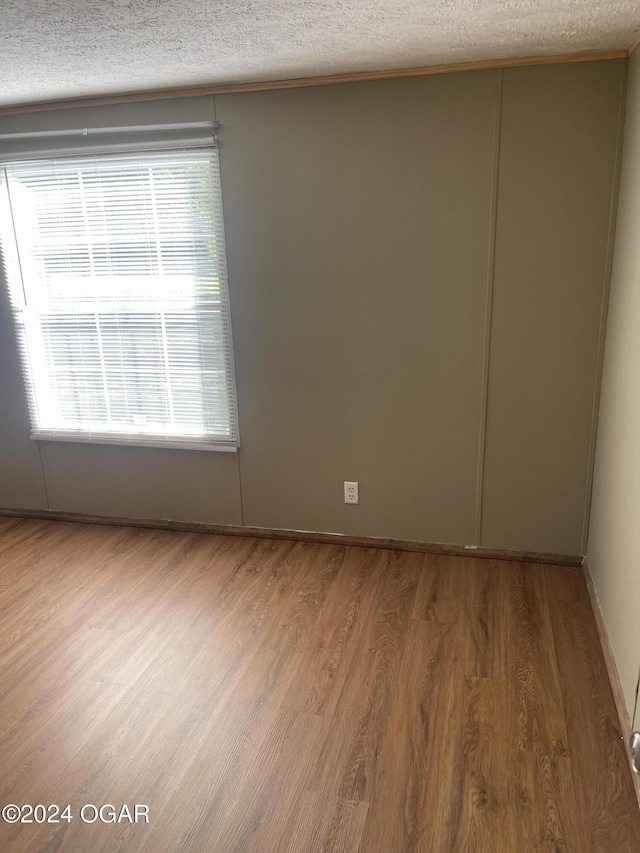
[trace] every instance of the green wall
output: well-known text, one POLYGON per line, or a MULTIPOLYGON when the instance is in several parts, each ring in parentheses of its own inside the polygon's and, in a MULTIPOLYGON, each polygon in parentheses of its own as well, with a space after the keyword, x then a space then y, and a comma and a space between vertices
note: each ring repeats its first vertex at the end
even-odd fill
POLYGON ((196 119, 216 114, 218 121, 242 447, 234 454, 29 441, 26 411, 4 293, 0 309, 0 506, 277 527, 566 553, 582 553, 593 444, 593 424, 606 298, 626 62, 611 61, 465 73, 311 88, 0 117, 0 133, 22 130, 196 119), (343 505, 342 481, 360 482, 360 505, 343 505))

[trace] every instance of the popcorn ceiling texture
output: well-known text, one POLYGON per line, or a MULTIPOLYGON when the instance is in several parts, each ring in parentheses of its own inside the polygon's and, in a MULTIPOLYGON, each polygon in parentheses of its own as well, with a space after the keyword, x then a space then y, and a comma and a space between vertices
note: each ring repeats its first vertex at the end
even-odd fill
POLYGON ((396 68, 422 65, 628 47, 640 25, 639 0, 302 0, 81 0, 3 0, 0 10, 0 104, 178 87, 396 68))

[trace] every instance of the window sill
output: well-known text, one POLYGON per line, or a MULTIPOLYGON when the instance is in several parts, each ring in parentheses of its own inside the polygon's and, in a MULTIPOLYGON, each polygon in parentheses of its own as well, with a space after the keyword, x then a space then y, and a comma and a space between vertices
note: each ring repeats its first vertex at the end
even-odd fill
POLYGON ((85 433, 39 430, 31 432, 30 439, 37 441, 44 441, 63 442, 140 447, 150 447, 166 449, 178 449, 236 453, 239 445, 235 442, 225 443, 221 442, 171 438, 141 436, 137 435, 117 435, 93 433, 85 433))

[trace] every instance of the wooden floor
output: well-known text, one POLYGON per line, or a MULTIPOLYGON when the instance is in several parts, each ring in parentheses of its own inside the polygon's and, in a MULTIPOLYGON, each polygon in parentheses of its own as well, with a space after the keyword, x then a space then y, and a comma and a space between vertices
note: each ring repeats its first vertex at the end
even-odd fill
POLYGON ((319 544, 0 518, 0 804, 70 804, 71 822, 0 825, 0 852, 75 851, 311 853, 316 850, 348 853, 590 851, 640 851, 640 820, 585 584, 580 570, 319 544), (148 804, 150 823, 83 823, 79 813, 83 804, 148 804))

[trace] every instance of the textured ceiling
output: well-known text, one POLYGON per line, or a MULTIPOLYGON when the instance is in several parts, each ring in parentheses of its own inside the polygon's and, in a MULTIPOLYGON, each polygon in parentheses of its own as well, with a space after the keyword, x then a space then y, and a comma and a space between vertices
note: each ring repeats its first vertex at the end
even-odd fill
POLYGON ((386 0, 118 0, 2 0, 0 7, 0 104, 218 83, 238 82, 465 61, 628 47, 640 25, 639 0, 386 0))

